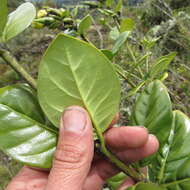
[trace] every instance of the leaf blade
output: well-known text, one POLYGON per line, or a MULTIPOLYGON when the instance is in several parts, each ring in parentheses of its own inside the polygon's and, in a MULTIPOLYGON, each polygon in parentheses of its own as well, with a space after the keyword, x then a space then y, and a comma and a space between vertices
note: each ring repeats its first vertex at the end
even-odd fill
POLYGON ((58 127, 61 113, 67 106, 78 105, 84 107, 87 109, 95 126, 99 126, 103 132, 106 129, 114 116, 118 111, 120 96, 120 87, 119 80, 109 60, 98 50, 93 46, 72 37, 60 34, 48 49, 42 61, 39 72, 38 83, 38 95, 42 108, 51 121, 58 127), (114 79, 110 82, 110 78, 114 79), (51 95, 47 92, 52 92, 51 95))
POLYGON ((36 10, 32 3, 27 2, 18 7, 15 11, 9 14, 7 23, 6 24, 3 34, 3 39, 4 41, 8 41, 10 39, 14 37, 20 33, 28 27, 32 22, 36 15, 36 10))
POLYGON ((45 125, 45 119, 42 114, 38 104, 36 101, 35 96, 31 90, 28 86, 18 85, 14 85, 12 86, 8 86, 0 89, 0 149, 14 159, 24 164, 35 167, 46 168, 50 168, 52 161, 53 153, 55 150, 57 138, 57 130, 45 125))
MULTIPOLYGON (((169 136, 171 127, 172 127, 172 108, 170 98, 166 88, 160 81, 156 80, 156 81, 151 82, 145 89, 138 98, 134 107, 134 111, 133 111, 131 120, 131 124, 135 126, 144 126, 148 129, 150 133, 156 135, 159 141, 160 145, 159 151, 158 152, 162 151, 165 144, 169 136)), ((153 155, 155 156, 143 160, 142 163, 144 165, 148 164, 156 155, 153 155)))
POLYGON ((7 0, 1 0, 0 9, 0 19, 1 17, 0 22, 0 37, 1 37, 5 27, 7 20, 8 13, 7 0))

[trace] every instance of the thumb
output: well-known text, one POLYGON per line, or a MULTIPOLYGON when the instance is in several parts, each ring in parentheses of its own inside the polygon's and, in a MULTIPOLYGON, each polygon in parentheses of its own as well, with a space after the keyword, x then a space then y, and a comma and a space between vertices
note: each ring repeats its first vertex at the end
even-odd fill
POLYGON ((53 165, 52 169, 51 169, 46 188, 46 190, 78 190, 82 189, 83 184, 88 174, 91 164, 93 156, 93 150, 94 146, 93 143, 92 126, 91 122, 87 113, 83 108, 76 106, 72 106, 65 110, 61 120, 60 134, 57 147, 54 158, 53 165))

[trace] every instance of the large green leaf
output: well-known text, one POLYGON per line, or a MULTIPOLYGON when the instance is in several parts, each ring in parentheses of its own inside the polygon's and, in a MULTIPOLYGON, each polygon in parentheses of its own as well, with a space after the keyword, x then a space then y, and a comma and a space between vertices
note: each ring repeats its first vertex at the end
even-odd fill
POLYGON ((25 114, 29 117, 41 123, 45 123, 45 119, 42 111, 35 95, 35 93, 29 86, 25 84, 20 84, 22 85, 16 85, 8 86, 1 88, 0 89, 0 103, 11 107, 15 109, 14 110, 20 113, 25 114))
POLYGON ((153 179, 151 180, 157 181, 160 183, 169 190, 189 190, 190 188, 190 139, 189 141, 190 133, 190 119, 185 115, 179 111, 174 111, 173 113, 174 115, 173 126, 170 131, 170 137, 163 148, 164 155, 159 155, 156 160, 155 159, 150 168, 150 175, 153 179))
POLYGON ((92 17, 90 15, 86 15, 88 16, 85 16, 79 24, 78 31, 80 34, 84 35, 90 27, 92 23, 92 17))
MULTIPOLYGON (((159 154, 165 154, 162 151, 165 144, 168 139, 172 125, 172 112, 171 103, 166 87, 160 81, 156 80, 156 81, 151 82, 145 89, 138 98, 134 107, 134 110, 132 116, 132 122, 131 120, 132 125, 141 126, 145 126, 149 131, 149 133, 156 135, 159 141, 160 145, 159 154)), ((148 163, 151 159, 152 158, 148 158, 148 163)))
POLYGON ((0 38, 2 34, 7 21, 8 11, 7 4, 7 0, 1 0, 0 7, 0 38))
POLYGON ((14 159, 25 164, 36 167, 47 168, 51 167, 53 153, 55 150, 57 138, 57 130, 51 128, 45 125, 44 126, 45 120, 42 113, 38 103, 31 89, 26 86, 15 85, 6 87, 0 89, 0 149, 10 156, 14 159))
POLYGON ((107 128, 114 116, 118 111, 120 99, 120 87, 119 80, 110 61, 106 57, 104 54, 93 46, 87 43, 67 35, 59 34, 52 44, 50 46, 44 56, 39 70, 38 85, 38 95, 40 103, 44 111, 50 120, 58 127, 61 114, 66 107, 73 105, 77 105, 85 107, 89 113, 95 126, 103 131, 107 128))
POLYGON ((18 7, 15 11, 9 14, 7 23, 4 30, 2 38, 3 38, 3 41, 6 41, 14 37, 26 29, 32 22, 36 15, 36 10, 32 3, 27 2, 18 7))
POLYGON ((162 187, 152 183, 139 183, 136 185, 128 188, 125 190, 164 190, 166 189, 162 187))

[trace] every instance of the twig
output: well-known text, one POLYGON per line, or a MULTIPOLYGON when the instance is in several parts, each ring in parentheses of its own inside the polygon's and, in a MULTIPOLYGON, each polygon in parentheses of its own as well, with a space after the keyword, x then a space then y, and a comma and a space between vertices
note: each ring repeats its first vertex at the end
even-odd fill
POLYGON ((124 163, 108 150, 105 144, 105 142, 102 132, 99 128, 95 123, 96 122, 92 122, 94 123, 94 127, 96 131, 96 133, 100 142, 100 147, 99 147, 103 155, 104 154, 109 160, 109 161, 113 163, 113 164, 127 175, 131 177, 137 182, 142 181, 146 181, 146 179, 144 175, 140 172, 136 171, 135 168, 134 168, 131 166, 130 165, 128 166, 124 163))
POLYGON ((96 30, 98 35, 99 35, 100 43, 100 47, 102 50, 104 45, 103 42, 103 37, 100 30, 99 30, 97 25, 94 19, 92 17, 92 21, 95 27, 95 31, 96 30))
POLYGON ((30 86, 36 90, 37 89, 37 85, 35 79, 20 65, 15 58, 15 57, 12 56, 9 51, 1 49, 0 50, 0 55, 4 61, 16 71, 30 86))

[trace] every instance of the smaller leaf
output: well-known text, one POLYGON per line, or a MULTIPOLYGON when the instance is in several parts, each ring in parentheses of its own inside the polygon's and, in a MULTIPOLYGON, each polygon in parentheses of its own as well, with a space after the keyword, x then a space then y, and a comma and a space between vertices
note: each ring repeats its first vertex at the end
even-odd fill
POLYGON ((36 10, 32 3, 27 2, 18 7, 15 11, 9 14, 7 23, 4 30, 3 35, 3 39, 4 41, 8 41, 10 39, 14 37, 26 29, 32 22, 36 15, 36 10))
POLYGON ((0 37, 1 37, 5 27, 7 20, 8 13, 7 0, 1 0, 0 9, 0 37))
POLYGON ((165 56, 160 57, 152 67, 150 71, 149 76, 152 78, 154 78, 165 70, 166 70, 168 66, 174 58, 175 58, 176 54, 174 51, 173 53, 171 53, 165 56))
POLYGON ((133 186, 130 187, 125 190, 165 190, 165 188, 152 183, 138 183, 137 185, 133 186))
POLYGON ((115 40, 119 37, 120 33, 118 29, 116 28, 118 27, 113 27, 110 32, 109 35, 109 37, 113 40, 115 40))
POLYGON ((111 8, 109 7, 113 6, 114 2, 114 0, 106 0, 106 7, 111 8))
POLYGON ((84 17, 80 23, 78 28, 78 32, 82 35, 84 35, 90 27, 92 23, 92 17, 89 15, 88 15, 84 17))
POLYGON ((120 32, 131 31, 132 31, 135 25, 135 24, 134 20, 130 18, 125 18, 127 19, 124 19, 121 21, 120 32))
POLYGON ((126 174, 125 174, 121 172, 121 173, 118 174, 107 180, 107 182, 108 186, 112 189, 110 190, 116 190, 127 177, 126 174))
POLYGON ((116 13, 121 12, 121 11, 123 7, 123 0, 119 0, 116 6, 115 11, 116 13))
POLYGON ((118 38, 117 38, 112 50, 112 53, 115 54, 119 51, 119 50, 124 44, 130 35, 132 33, 128 31, 121 33, 118 38))
POLYGON ((102 49, 101 51, 108 59, 112 61, 114 56, 112 52, 112 51, 106 49, 102 49))

